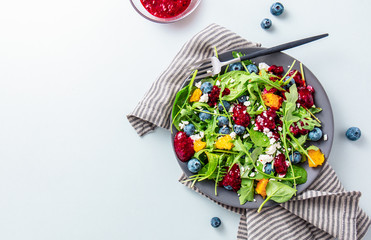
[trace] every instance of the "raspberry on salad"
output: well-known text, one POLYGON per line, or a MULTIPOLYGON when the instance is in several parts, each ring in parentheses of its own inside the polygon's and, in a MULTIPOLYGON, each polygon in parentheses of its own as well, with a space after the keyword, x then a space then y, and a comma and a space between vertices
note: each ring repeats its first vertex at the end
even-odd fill
POLYGON ((288 166, 285 160, 285 155, 281 153, 279 155, 278 153, 274 159, 274 166, 275 172, 277 172, 279 174, 285 175, 288 169, 288 166))
POLYGON ((247 108, 245 105, 239 104, 235 106, 234 105, 233 112, 233 119, 234 123, 241 126, 246 127, 250 124, 250 119, 251 121, 250 115, 246 112, 247 108))
POLYGON ((265 127, 271 130, 275 129, 276 125, 276 119, 277 115, 275 110, 271 108, 265 111, 264 111, 256 117, 255 121, 255 125, 258 129, 259 131, 263 131, 265 127))
POLYGON ((238 165, 239 164, 234 164, 230 170, 224 177, 222 181, 222 185, 225 187, 231 187, 234 191, 238 191, 241 187, 240 169, 238 165))
POLYGON ((194 148, 193 140, 189 137, 187 136, 185 132, 181 131, 179 131, 176 135, 174 139, 174 146, 176 154, 181 161, 184 162, 189 161, 187 160, 191 159, 194 154, 195 153, 194 148))

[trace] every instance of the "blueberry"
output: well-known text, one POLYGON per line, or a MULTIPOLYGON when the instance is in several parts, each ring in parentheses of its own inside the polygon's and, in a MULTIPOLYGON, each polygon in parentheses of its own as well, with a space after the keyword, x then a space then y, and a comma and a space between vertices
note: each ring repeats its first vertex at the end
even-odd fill
POLYGON ((229 191, 233 190, 233 188, 229 185, 223 187, 225 188, 225 189, 229 191))
POLYGON ((245 95, 241 95, 243 96, 238 97, 238 102, 241 103, 245 103, 243 102, 247 101, 247 96, 245 95))
POLYGON ((270 11, 273 15, 278 16, 282 14, 284 10, 284 6, 281 3, 277 2, 275 3, 271 6, 271 7, 270 11))
POLYGON ((272 174, 270 173, 274 172, 272 165, 272 163, 266 163, 264 170, 265 173, 268 174, 272 174))
POLYGON ((203 94, 207 94, 211 92, 213 87, 213 85, 209 82, 204 82, 201 86, 201 88, 200 88, 203 93, 203 94))
POLYGON ((240 125, 234 125, 233 130, 234 128, 234 132, 238 135, 243 135, 243 134, 245 131, 245 127, 244 127, 240 125))
POLYGON ((361 130, 357 127, 350 127, 346 132, 346 137, 350 140, 354 141, 358 140, 361 136, 361 130))
POLYGON ((224 111, 224 109, 225 107, 226 111, 229 111, 231 105, 230 104, 230 103, 224 100, 222 100, 222 103, 219 103, 218 106, 219 111, 224 111), (224 105, 224 108, 223 107, 224 105))
POLYGON ((190 136, 194 134, 195 130, 195 126, 192 124, 188 124, 184 127, 184 131, 188 137, 189 136, 190 136))
POLYGON ((220 116, 217 118, 218 122, 218 126, 221 127, 229 124, 229 121, 227 117, 223 116, 220 116))
POLYGON ((215 228, 217 228, 221 225, 221 221, 220 218, 216 217, 213 217, 211 220, 211 226, 215 228))
MULTIPOLYGON (((294 84, 295 84, 295 82, 294 78, 292 78, 289 83, 286 84, 283 88, 287 90, 288 89, 294 84)), ((291 76, 287 76, 286 78, 285 76, 284 83, 286 83, 290 77, 291 76)))
POLYGON ((297 151, 294 151, 291 155, 291 152, 289 156, 291 162, 294 164, 296 164, 300 163, 302 159, 302 155, 297 151))
POLYGON ((309 140, 314 141, 318 141, 320 138, 321 140, 321 138, 323 134, 321 129, 317 127, 316 126, 313 130, 308 133, 308 136, 309 140))
POLYGON ((244 69, 242 64, 241 62, 237 62, 237 63, 230 64, 228 68, 230 71, 243 71, 243 69, 244 69))
POLYGON ((263 19, 261 23, 261 27, 264 29, 269 29, 271 27, 272 23, 272 21, 270 19, 266 18, 264 19, 263 19))
POLYGON ((193 158, 189 160, 187 164, 188 170, 193 173, 197 173, 201 168, 201 164, 199 160, 194 158, 193 158))
POLYGON ((257 66, 253 64, 249 64, 247 67, 247 71, 248 69, 249 73, 253 73, 253 72, 257 74, 259 74, 259 70, 257 66))
POLYGON ((200 112, 199 114, 199 118, 203 121, 212 119, 211 118, 211 114, 205 113, 206 112, 211 112, 207 110, 202 110, 205 112, 200 112))
POLYGON ((225 126, 223 126, 223 127, 219 129, 219 134, 230 134, 230 130, 229 127, 225 126))

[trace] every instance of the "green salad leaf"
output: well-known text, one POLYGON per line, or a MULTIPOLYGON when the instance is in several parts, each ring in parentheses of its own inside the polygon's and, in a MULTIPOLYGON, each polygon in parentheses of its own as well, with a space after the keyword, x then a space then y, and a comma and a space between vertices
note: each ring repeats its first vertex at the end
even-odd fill
POLYGON ((273 180, 269 181, 266 187, 266 192, 267 196, 265 200, 260 206, 258 210, 258 212, 260 212, 265 203, 269 200, 272 200, 278 203, 282 203, 287 201, 291 199, 296 192, 296 190, 289 186, 283 183, 281 183, 277 181, 271 181, 273 180))

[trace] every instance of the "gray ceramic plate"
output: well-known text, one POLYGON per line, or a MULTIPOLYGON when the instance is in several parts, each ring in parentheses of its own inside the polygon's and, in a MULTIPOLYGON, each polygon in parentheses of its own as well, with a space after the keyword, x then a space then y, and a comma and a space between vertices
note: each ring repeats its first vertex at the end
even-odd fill
MULTIPOLYGON (((322 132, 328 136, 327 141, 321 140, 317 142, 308 142, 307 145, 315 145, 319 147, 324 154, 326 159, 328 158, 331 150, 333 140, 334 126, 333 115, 330 103, 326 93, 319 81, 311 71, 303 65, 303 67, 307 84, 313 86, 315 90, 314 98, 316 107, 321 107, 323 111, 315 115, 322 121, 322 132)), ((195 185, 202 193, 214 200, 230 206, 242 208, 258 208, 263 201, 262 197, 259 195, 255 195, 256 202, 248 202, 241 206, 236 192, 226 190, 222 187, 218 187, 217 192, 219 194, 215 197, 214 190, 215 185, 214 181, 206 180, 201 182, 197 182, 195 185)), ((295 59, 288 55, 283 53, 276 53, 269 55, 253 59, 253 61, 257 63, 264 62, 270 65, 284 66, 283 67, 286 72, 295 59)), ((297 186, 298 193, 304 191, 318 176, 321 170, 321 166, 314 168, 310 168, 307 162, 301 164, 301 166, 307 170, 308 176, 306 183, 297 186)), ((187 176, 193 175, 187 168, 187 163, 182 162, 178 159, 177 159, 181 168, 187 176)), ((232 59, 232 51, 218 55, 221 61, 232 59)), ((261 48, 250 48, 246 49, 236 49, 237 52, 247 53, 259 50, 261 48)), ((172 124, 173 132, 171 141, 173 142, 174 137, 177 132, 176 128, 172 124)), ((272 201, 268 201, 264 206, 266 207, 275 205, 276 203, 272 201)), ((299 61, 297 61, 293 69, 296 69, 300 71, 299 61)), ((182 88, 190 82, 186 80, 182 87, 182 88)))

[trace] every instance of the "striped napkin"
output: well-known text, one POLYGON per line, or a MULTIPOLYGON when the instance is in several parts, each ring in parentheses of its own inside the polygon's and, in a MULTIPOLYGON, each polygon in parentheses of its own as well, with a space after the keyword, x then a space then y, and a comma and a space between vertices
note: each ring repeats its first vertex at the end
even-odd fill
MULTIPOLYGON (((246 209, 233 207, 217 202, 216 203, 229 210, 241 215, 237 236, 238 240, 266 239, 272 240, 276 239, 295 240, 307 239, 314 240, 336 239, 343 240, 362 239, 371 224, 371 220, 363 210, 357 207, 361 193, 356 191, 345 191, 331 166, 326 162, 319 176, 308 189, 288 202, 268 208, 264 208, 259 214, 255 209, 246 209)), ((170 65, 154 83, 130 115, 127 115, 128 120, 141 137, 159 127, 170 129, 170 115, 174 98, 189 73, 183 68, 194 62, 212 56, 216 46, 219 52, 223 52, 234 49, 261 46, 259 44, 248 41, 227 29, 216 24, 211 24, 188 41, 174 58, 170 65)), ((180 178, 181 183, 187 178, 184 174, 180 178)), ((197 188, 193 187, 195 191, 201 193, 197 188)), ((191 187, 189 182, 184 185, 191 187)))

